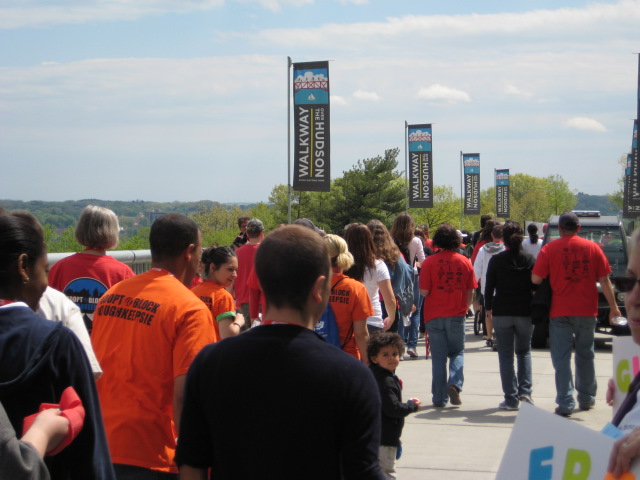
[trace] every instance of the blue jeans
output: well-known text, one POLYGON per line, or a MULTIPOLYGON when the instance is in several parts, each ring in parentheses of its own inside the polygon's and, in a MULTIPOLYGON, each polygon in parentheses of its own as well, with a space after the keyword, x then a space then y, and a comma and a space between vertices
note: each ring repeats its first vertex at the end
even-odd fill
POLYGON ((178 480, 178 474, 157 471, 141 467, 121 464, 113 464, 117 480, 178 480))
POLYGON ((461 392, 464 379, 463 370, 464 363, 465 317, 461 317, 442 317, 433 319, 426 323, 426 327, 430 340, 432 364, 432 402, 437 405, 444 405, 448 402, 447 385, 455 385, 461 392), (447 380, 447 359, 449 359, 449 375, 447 380))
POLYGON ((555 371, 556 393, 557 391, 556 402, 562 410, 571 411, 575 406, 573 377, 571 367, 572 346, 575 338, 575 388, 577 392, 578 405, 591 405, 595 399, 597 388, 597 383, 595 375, 594 352, 594 337, 596 322, 596 317, 566 316, 551 318, 549 332, 551 357, 555 371))
POLYGON ((531 396, 532 386, 531 341, 533 330, 533 325, 530 317, 510 316, 497 316, 492 319, 497 342, 501 381, 506 405, 515 407, 519 406, 519 395, 531 396), (517 377, 514 369, 514 354, 517 358, 517 377))

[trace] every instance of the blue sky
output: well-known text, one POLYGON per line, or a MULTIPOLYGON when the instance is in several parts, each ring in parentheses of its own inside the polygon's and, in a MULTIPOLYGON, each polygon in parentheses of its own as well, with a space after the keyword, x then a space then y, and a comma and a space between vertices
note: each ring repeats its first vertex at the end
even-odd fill
POLYGON ((0 198, 31 200, 68 200, 94 198, 113 200, 188 201, 207 199, 223 202, 267 201, 273 186, 287 183, 287 55, 297 62, 330 60, 331 99, 332 177, 339 176, 361 159, 379 155, 389 148, 401 147, 400 162, 404 164, 404 123, 433 123, 434 177, 436 185, 460 186, 460 151, 481 153, 481 187, 492 186, 494 168, 540 176, 561 174, 574 190, 598 195, 615 191, 622 171, 617 160, 629 150, 636 109, 638 58, 632 54, 640 51, 640 0, 587 2, 577 0, 490 2, 467 1, 313 0, 93 0, 62 1, 0 0, 0 198))

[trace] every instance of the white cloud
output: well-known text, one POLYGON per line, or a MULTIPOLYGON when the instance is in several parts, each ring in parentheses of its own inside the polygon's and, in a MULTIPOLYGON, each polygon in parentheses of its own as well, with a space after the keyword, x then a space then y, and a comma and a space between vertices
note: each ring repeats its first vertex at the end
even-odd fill
POLYGON ((330 95, 330 102, 332 106, 349 106, 349 104, 348 100, 341 96, 334 95, 330 95))
POLYGON ((362 90, 357 90, 353 93, 353 97, 358 100, 366 101, 371 102, 377 102, 380 100, 380 96, 376 93, 374 92, 370 92, 362 90))
POLYGON ((464 91, 437 84, 435 84, 425 88, 420 89, 417 94, 417 98, 432 101, 443 101, 448 103, 469 102, 471 97, 464 91))
POLYGON ((601 123, 594 119, 586 117, 574 117, 565 121, 563 125, 567 128, 572 128, 582 130, 602 132, 606 132, 607 128, 601 123))
POLYGON ((519 97, 527 99, 531 98, 533 95, 532 93, 521 89, 513 85, 509 84, 507 86, 506 84, 504 91, 506 95, 512 96, 519 97))
MULTIPOLYGON (((510 43, 515 35, 520 35, 519 41, 526 43, 553 43, 568 35, 592 39, 595 34, 614 25, 617 29, 627 31, 630 38, 637 37, 637 23, 640 19, 640 0, 621 0, 616 3, 595 3, 583 8, 562 8, 554 10, 536 10, 518 13, 473 14, 457 15, 409 15, 387 18, 384 22, 329 23, 313 28, 277 28, 261 30, 257 35, 260 41, 266 41, 278 45, 320 48, 340 48, 344 50, 357 50, 369 46, 369 42, 380 43, 384 50, 392 42, 405 45, 421 44, 420 40, 433 40, 450 39, 454 44, 470 37, 476 38, 479 42, 474 46, 479 49, 483 43, 499 41, 494 45, 502 49, 506 37, 510 43)), ((439 44, 438 48, 446 49, 445 45, 439 44)))

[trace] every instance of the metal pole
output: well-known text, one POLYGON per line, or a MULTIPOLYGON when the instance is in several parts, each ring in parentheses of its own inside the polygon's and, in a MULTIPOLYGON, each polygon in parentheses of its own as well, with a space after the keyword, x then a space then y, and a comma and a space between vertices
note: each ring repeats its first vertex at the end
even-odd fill
POLYGON ((461 191, 461 222, 460 227, 461 231, 463 229, 464 213, 464 184, 463 163, 463 153, 464 152, 460 151, 460 159, 461 191))
POLYGON ((290 57, 287 57, 287 133, 287 153, 288 151, 287 165, 288 207, 288 223, 291 224, 291 198, 292 194, 291 177, 291 94, 290 96, 291 88, 290 84, 291 80, 290 70, 292 65, 292 61, 290 57))
POLYGON ((408 139, 407 135, 408 125, 407 121, 405 121, 404 135, 405 155, 405 178, 407 187, 406 188, 406 212, 409 208, 410 185, 408 172, 409 168, 408 157, 408 139))

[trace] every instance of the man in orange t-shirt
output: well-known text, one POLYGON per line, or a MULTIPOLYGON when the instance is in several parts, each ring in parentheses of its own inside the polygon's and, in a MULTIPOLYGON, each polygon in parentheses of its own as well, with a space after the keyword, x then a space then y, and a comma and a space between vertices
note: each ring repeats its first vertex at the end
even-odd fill
POLYGON ((103 375, 97 384, 110 451, 116 475, 121 478, 131 475, 142 475, 151 471, 167 473, 162 478, 177 479, 177 468, 173 464, 186 374, 193 359, 203 347, 217 340, 211 315, 204 303, 187 288, 196 273, 201 254, 201 234, 193 220, 179 214, 168 214, 155 221, 151 228, 150 239, 152 266, 149 272, 124 280, 107 291, 98 304, 94 315, 93 348, 103 369, 103 375))

